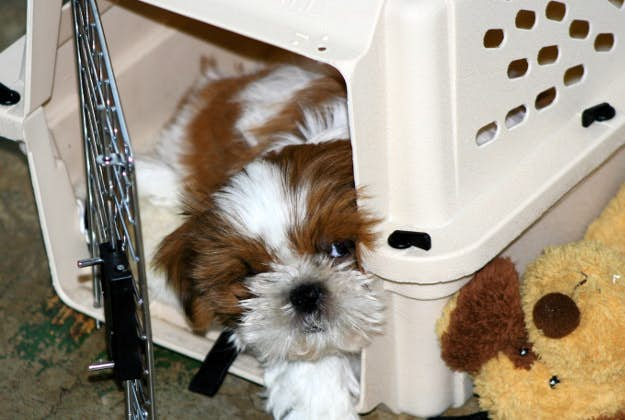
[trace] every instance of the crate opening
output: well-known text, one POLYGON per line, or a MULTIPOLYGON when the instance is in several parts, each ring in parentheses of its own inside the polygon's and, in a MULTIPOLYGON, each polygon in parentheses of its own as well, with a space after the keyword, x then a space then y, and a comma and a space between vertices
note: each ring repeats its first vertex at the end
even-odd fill
MULTIPOLYGON (((102 12, 102 20, 125 117, 136 157, 152 156, 161 131, 175 114, 185 96, 200 76, 203 62, 210 61, 217 71, 226 77, 252 73, 261 69, 293 64, 297 67, 330 75, 344 86, 345 82, 340 74, 332 67, 255 40, 139 2, 120 0, 102 12)), ((86 197, 82 157, 80 118, 75 78, 73 42, 69 36, 60 43, 52 99, 45 105, 46 115, 59 160, 63 161, 79 207, 86 197)), ((201 360, 222 327, 216 324, 207 335, 208 340, 193 334, 177 301, 171 299, 171 294, 149 287, 151 316, 153 320, 155 342, 201 360)), ((179 209, 158 208, 152 205, 149 210, 141 209, 141 213, 149 286, 152 276, 164 276, 150 269, 150 257, 165 234, 175 229, 180 223, 179 209)), ((257 382, 263 381, 258 365, 251 357, 247 356, 232 370, 237 374, 257 382)), ((69 286, 82 289, 86 297, 92 295, 89 281, 69 286)), ((84 218, 78 210, 74 216, 85 231, 84 218)), ((329 48, 326 41, 319 43, 317 49, 322 52, 329 48)), ((90 298, 83 304, 88 307, 93 302, 90 298)), ((155 181, 165 185, 167 179, 155 181)))

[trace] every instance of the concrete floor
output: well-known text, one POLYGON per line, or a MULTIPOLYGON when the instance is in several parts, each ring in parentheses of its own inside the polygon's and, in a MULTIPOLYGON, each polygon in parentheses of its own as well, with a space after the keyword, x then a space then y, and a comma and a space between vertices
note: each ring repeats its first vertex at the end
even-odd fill
MULTIPOLYGON (((99 419, 123 418, 123 395, 109 374, 93 375, 86 372, 89 362, 105 357, 103 331, 95 329, 94 321, 74 311, 63 304, 53 290, 26 161, 16 143, 0 138, 0 318, 3 322, 0 331, 0 418, 99 419)), ((259 395, 261 387, 230 375, 215 399, 187 392, 188 383, 199 366, 198 362, 157 346, 155 353, 156 399, 160 418, 260 419, 269 417, 263 412, 263 402, 259 395)), ((24 33, 26 0, 0 0, 0 51, 24 33)), ((368 420, 415 418, 405 415, 393 415, 382 407, 363 417, 368 420)), ((470 412, 476 409, 472 402, 461 411, 470 412)))

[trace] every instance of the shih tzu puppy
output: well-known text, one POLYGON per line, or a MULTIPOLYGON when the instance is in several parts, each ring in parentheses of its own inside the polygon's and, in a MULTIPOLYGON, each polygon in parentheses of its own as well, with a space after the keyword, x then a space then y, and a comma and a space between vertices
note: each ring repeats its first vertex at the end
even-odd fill
POLYGON ((267 408, 277 419, 357 419, 355 408, 359 395, 359 353, 374 334, 380 333, 383 321, 383 294, 373 277, 363 272, 359 264, 362 253, 374 246, 376 218, 356 204, 344 85, 333 74, 290 65, 283 65, 225 78, 210 68, 188 94, 177 113, 160 138, 153 156, 138 160, 137 171, 147 254, 153 256, 155 269, 149 291, 159 299, 173 302, 167 291, 172 290, 195 332, 204 333, 214 320, 233 330, 233 344, 256 355, 265 369, 264 380, 267 391, 267 408))

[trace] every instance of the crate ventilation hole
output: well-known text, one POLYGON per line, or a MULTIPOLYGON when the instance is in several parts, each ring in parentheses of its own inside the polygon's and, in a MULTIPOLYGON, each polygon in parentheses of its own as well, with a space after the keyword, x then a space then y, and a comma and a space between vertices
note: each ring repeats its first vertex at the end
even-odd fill
MULTIPOLYGON (((546 6, 544 12, 545 18, 550 21, 568 25, 567 31, 571 41, 587 41, 591 32, 591 26, 589 21, 581 19, 575 19, 566 24, 567 7, 565 3, 558 1, 549 1, 546 6)), ((508 79, 513 80, 522 80, 531 73, 532 63, 530 57, 519 57, 509 62, 506 70, 508 79)), ((476 131, 475 142, 479 147, 491 142, 501 135, 503 131, 498 122, 494 120, 487 123, 476 131)), ((529 31, 536 29, 540 24, 536 11, 521 9, 516 14, 514 24, 515 28, 510 30, 529 31)), ((486 50, 497 50, 505 47, 506 31, 501 28, 492 28, 485 31, 482 42, 486 50)), ((560 54, 560 49, 557 44, 543 46, 537 51, 535 63, 539 66, 548 66, 557 64, 560 54)), ((559 92, 557 86, 550 86, 536 94, 534 101, 534 107, 536 111, 542 111, 555 103, 559 92)), ((509 110, 505 115, 504 124, 507 130, 514 129, 526 120, 528 116, 528 108, 524 103, 509 110)), ((585 66, 581 63, 563 70, 562 83, 565 88, 573 86, 583 81, 586 71, 585 66)), ((614 33, 597 33, 593 40, 594 51, 598 53, 611 52, 615 44, 615 38, 614 33)), ((625 0, 605 0, 618 9, 623 9, 625 0)))

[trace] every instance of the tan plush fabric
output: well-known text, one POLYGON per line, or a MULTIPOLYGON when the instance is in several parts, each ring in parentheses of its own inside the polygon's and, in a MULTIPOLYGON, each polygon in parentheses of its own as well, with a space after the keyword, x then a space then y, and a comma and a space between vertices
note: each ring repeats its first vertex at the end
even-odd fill
POLYGON ((625 253, 625 183, 620 189, 616 196, 610 201, 597 220, 590 225, 585 235, 585 239, 598 241, 618 250, 625 253))
POLYGON ((620 379, 619 383, 595 383, 590 377, 587 381, 569 379, 565 374, 558 376, 560 382, 552 389, 548 382, 554 374, 553 370, 539 360, 535 362, 530 370, 515 368, 507 357, 500 355, 485 364, 480 373, 475 378, 475 392, 480 396, 479 403, 481 408, 488 411, 491 418, 498 420, 553 420, 557 419, 576 420, 586 420, 602 415, 609 419, 625 407, 625 393, 622 392, 625 379, 620 379))
POLYGON ((570 375, 580 378, 592 377, 597 381, 610 381, 617 377, 625 377, 625 259, 624 255, 599 243, 590 241, 583 241, 559 247, 547 249, 544 254, 528 267, 523 277, 521 293, 526 325, 530 340, 534 345, 534 350, 544 362, 556 371, 565 371, 570 375), (578 327, 568 335, 558 339, 550 338, 537 328, 532 317, 532 312, 536 302, 543 296, 554 291, 570 296, 581 313, 578 327))

